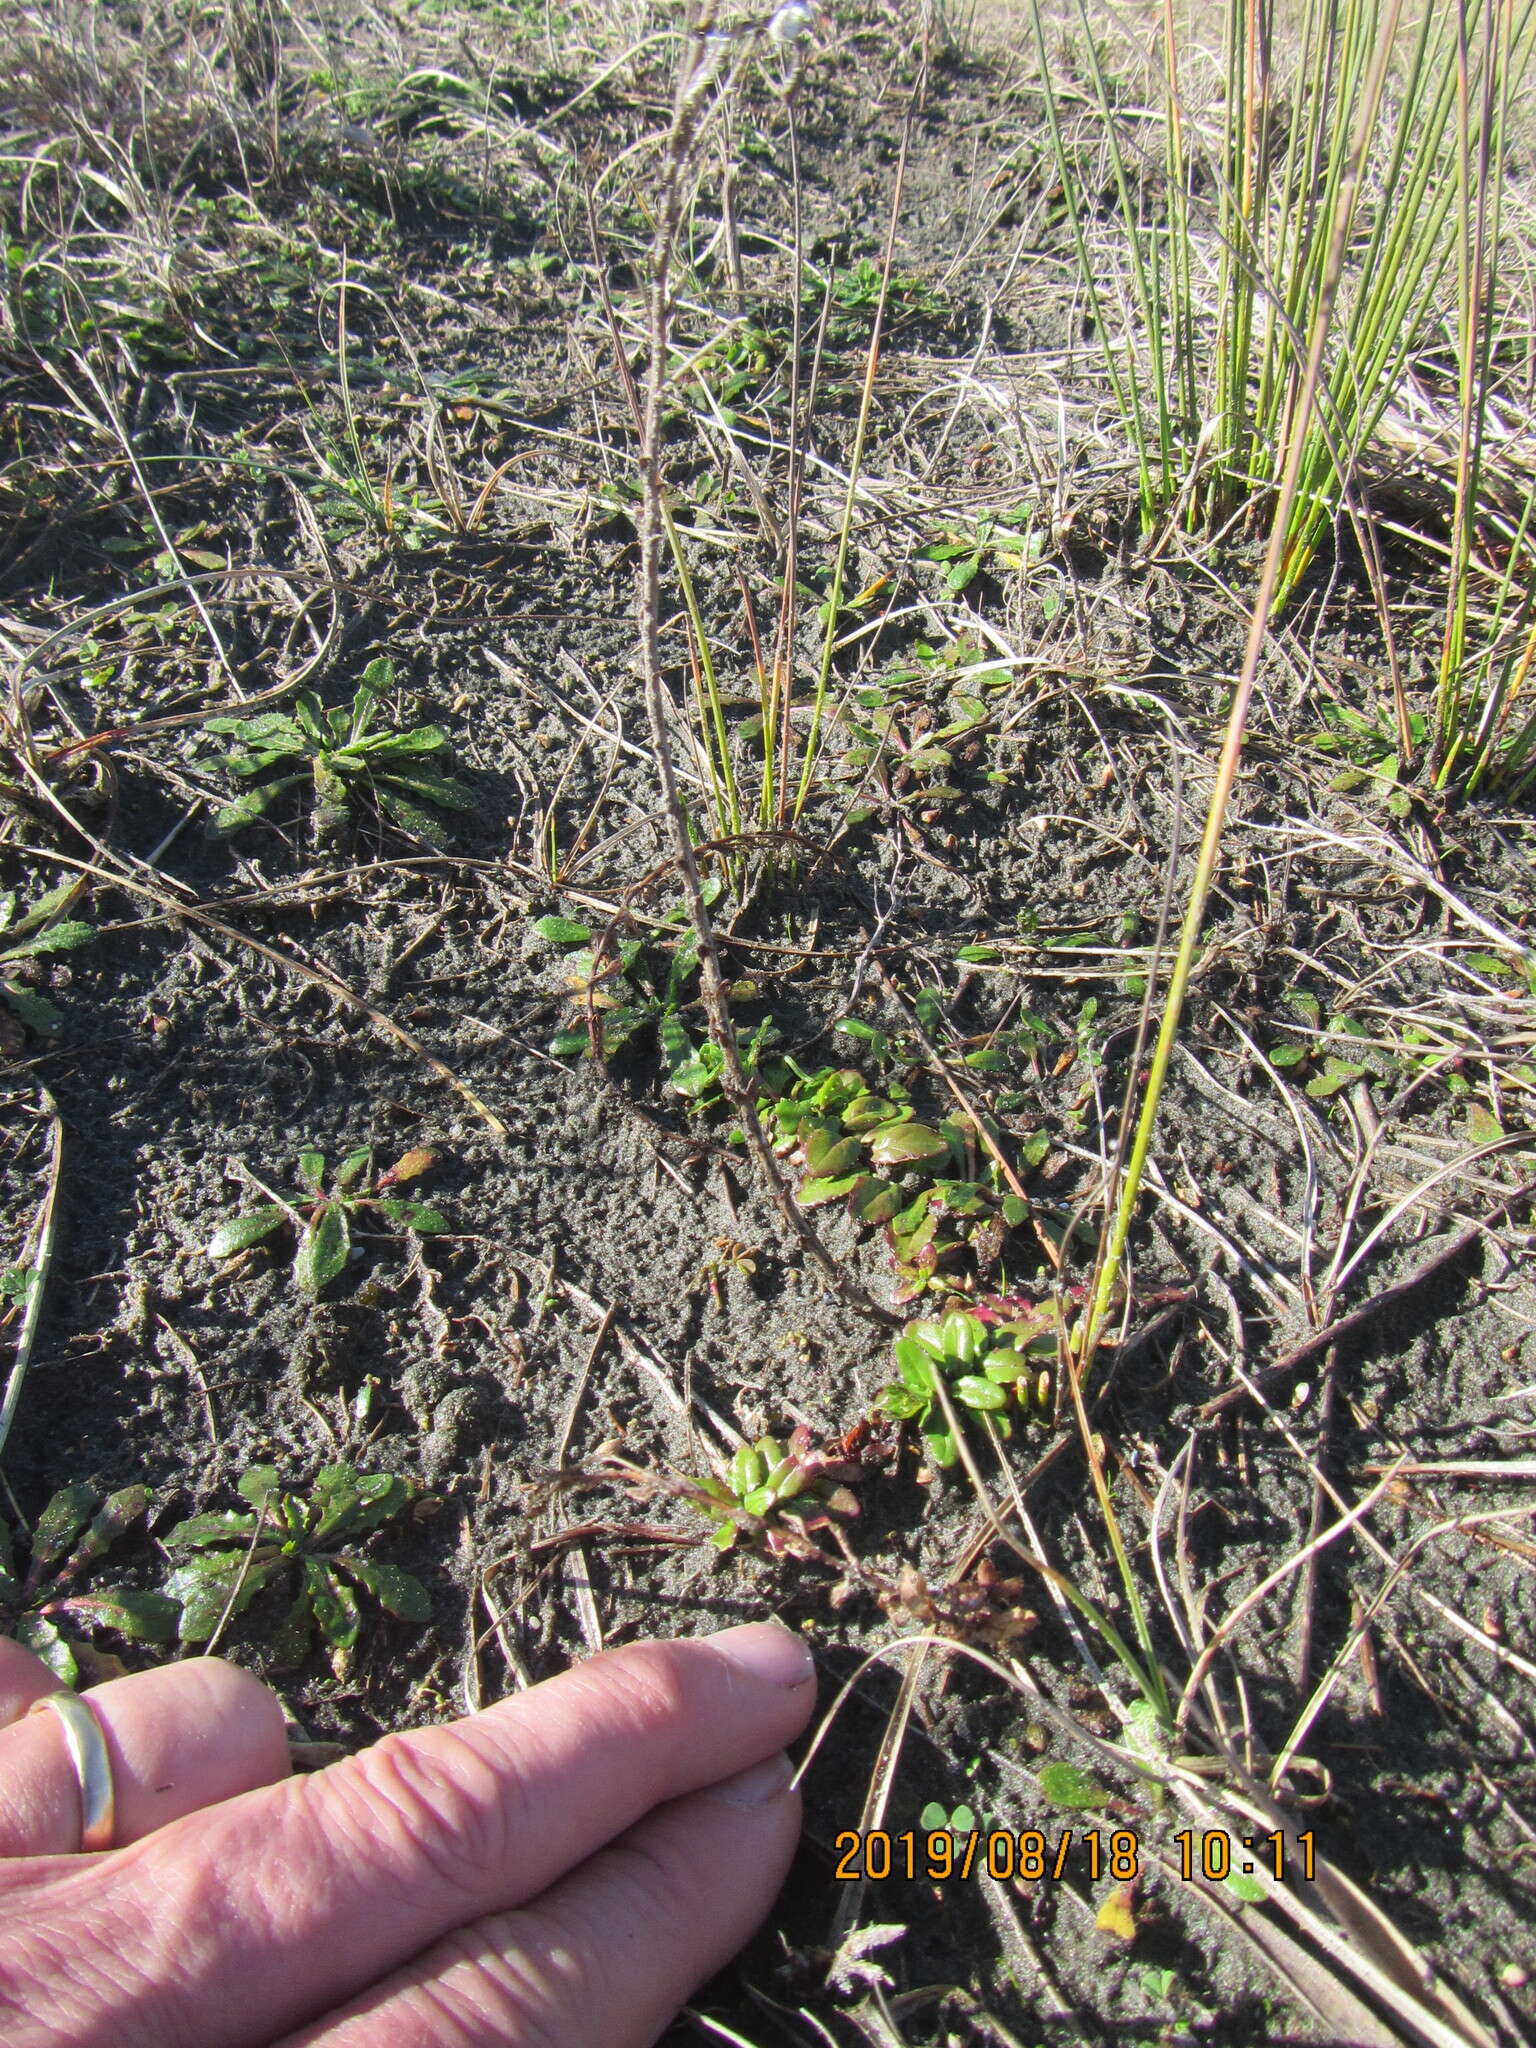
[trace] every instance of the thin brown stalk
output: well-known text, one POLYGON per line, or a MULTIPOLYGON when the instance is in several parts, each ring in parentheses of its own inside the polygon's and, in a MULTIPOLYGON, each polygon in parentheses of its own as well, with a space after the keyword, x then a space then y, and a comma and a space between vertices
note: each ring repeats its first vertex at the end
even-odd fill
POLYGON ((642 668, 654 759, 666 812, 671 823, 687 909, 699 945, 700 993, 711 1036, 722 1058, 721 1086, 736 1112, 780 1216, 847 1306, 889 1327, 900 1321, 839 1266, 793 1196, 757 1114, 756 1091, 743 1068, 729 1009, 727 988, 685 809, 679 791, 668 723, 660 644, 662 552, 665 534, 665 487, 662 456, 664 406, 668 385, 671 276, 693 146, 713 72, 708 40, 712 16, 707 7, 695 22, 686 53, 664 153, 663 186, 651 259, 648 296, 648 366, 643 398, 640 457, 642 491, 638 612, 642 668))

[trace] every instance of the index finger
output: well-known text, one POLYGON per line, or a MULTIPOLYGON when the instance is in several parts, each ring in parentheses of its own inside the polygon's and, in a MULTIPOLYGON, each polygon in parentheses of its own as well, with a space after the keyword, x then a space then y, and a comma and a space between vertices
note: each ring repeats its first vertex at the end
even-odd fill
POLYGON ((638 1645, 604 1655, 465 1722, 392 1737, 324 1772, 247 1795, 169 1826, 136 1847, 80 1865, 58 1860, 48 1886, 17 1894, 27 1861, 0 1873, 0 1920, 7 1962, 0 1983, 0 2036, 17 2048, 111 2040, 115 2048, 260 2043, 340 2003, 452 1929, 527 1901, 657 1805, 722 1780, 780 1749, 804 1728, 814 1701, 813 1666, 806 1646, 777 1625, 753 1624, 710 1638, 638 1645), (67 1954, 68 2033, 39 2024, 38 2013, 58 2010, 61 1954, 67 1954))

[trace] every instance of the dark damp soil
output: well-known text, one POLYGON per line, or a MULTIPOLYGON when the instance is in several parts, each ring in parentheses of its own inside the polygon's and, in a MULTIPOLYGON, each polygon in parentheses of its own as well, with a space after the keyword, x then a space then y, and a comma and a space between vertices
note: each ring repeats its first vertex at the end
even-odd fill
MULTIPOLYGON (((627 69, 594 94, 548 69, 541 36, 466 10, 460 59, 506 84, 502 154, 393 89, 434 62, 441 26, 354 48, 350 98, 294 76, 274 104, 285 146, 263 163, 209 122, 190 158, 169 72, 141 148, 180 164, 184 281, 135 314, 119 355, 125 442, 59 412, 70 310, 37 286, 4 345, 0 405, 17 445, 0 489, 13 540, 0 591, 37 778, 11 784, 0 871, 24 902, 81 873, 94 942, 25 969, 62 1014, 56 1033, 10 1030, 0 1180, 5 1264, 32 1263, 59 1137, 51 1259, 4 1481, 21 1527, 66 1483, 149 1487, 152 1506, 101 1580, 158 1584, 164 1534, 266 1463, 298 1487, 335 1461, 410 1479, 415 1501, 374 1543, 431 1591, 423 1627, 366 1610, 352 1658, 281 1662, 275 1588, 230 1624, 220 1647, 268 1674, 302 1735, 348 1742, 490 1701, 603 1645, 776 1613, 815 1645, 829 1704, 871 1651, 935 1618, 962 1640, 1011 1651, 1090 1733, 1115 1728, 1044 1585, 987 1535, 971 1485, 868 1416, 891 1370, 889 1332, 846 1307, 787 1233, 728 1117, 689 1110, 646 1027, 607 1062, 550 1046, 588 1021, 551 913, 676 958, 681 894, 636 676, 633 438, 572 165, 594 177, 615 319, 637 366, 647 214, 625 153, 661 121, 667 81, 627 69), (234 836, 209 826, 233 792, 207 713, 295 678, 338 707, 385 656, 392 719, 446 730, 467 800, 435 846, 363 808, 324 845, 300 790, 234 836), (722 1425, 750 1438, 799 1426, 853 1457, 858 1513, 808 1559, 719 1550, 668 1477, 719 1463, 722 1425), (314 1302, 292 1282, 293 1229, 220 1263, 207 1240, 269 1191, 298 1204, 297 1154, 367 1147, 380 1170, 429 1147, 419 1193, 451 1227, 428 1237, 364 1216, 347 1270, 314 1302), (158 562, 169 538, 203 582, 203 618, 158 562), (124 446, 155 482, 154 531, 124 446)), ((1341 775, 1319 705, 1381 706, 1386 655, 1367 579, 1331 554, 1275 636, 1133 1245, 1135 1295, 1094 1420, 1144 1589, 1151 1502, 1182 1452, 1190 1608, 1209 1626, 1307 1537, 1315 1458, 1350 1505, 1404 1459, 1360 1538, 1335 1543, 1239 1627, 1227 1710, 1272 1757, 1333 1660, 1344 1659, 1290 1776, 1318 1842, 1507 2039, 1535 2016, 1529 1656, 1536 1607, 1522 1478, 1413 1470, 1520 1459, 1532 1427, 1531 1006, 1517 945, 1536 914, 1530 818, 1341 775), (1314 1325, 1433 1270, 1254 1404, 1203 1405, 1286 1355, 1314 1325), (1351 1620, 1420 1542, 1358 1649, 1351 1620)), ((846 588, 879 592, 851 610, 818 786, 795 836, 713 866, 739 1028, 769 1020, 806 1070, 868 1057, 842 1019, 890 1034, 920 1116, 950 1112, 940 1054, 1018 1162, 1030 1209, 975 1285, 1038 1300, 1086 1282, 1159 919, 1187 890, 1255 566, 1242 535, 1201 561, 1141 548, 1044 168, 1039 113, 1000 57, 936 52, 908 136, 897 273, 846 588), (955 588, 918 551, 982 513, 1035 507, 1037 546, 955 588), (985 700, 944 761, 911 765, 968 686, 985 700), (874 763, 857 723, 884 693, 899 737, 874 763)), ((1148 1859, 1129 1943, 1094 1927, 1107 1884, 887 1883, 864 1894, 861 1921, 906 1931, 871 1953, 911 2042, 1080 2039, 1257 2043, 1323 2035, 1192 1891, 1148 1859)), ((783 466, 753 422, 784 426, 791 185, 783 103, 746 85, 733 203, 746 301, 711 255, 680 294, 679 343, 698 349, 733 316, 771 338, 729 406, 746 421, 736 463, 679 397, 671 477, 744 776, 756 696, 738 571, 769 634, 779 571, 743 463, 783 502, 783 466)), ((894 1658, 859 1677, 807 1777, 808 1835, 773 1928, 700 2003, 754 2040, 862 2039, 825 1967, 842 1929, 837 1836, 855 1827, 901 1676, 894 1658)), ((920 45, 888 20, 844 35, 797 102, 806 250, 840 276, 882 252, 920 45)), ((1082 1824, 1040 1797, 1042 1762, 1088 1755, 977 1667, 929 1659, 889 1797, 897 1833, 933 1799, 1006 1831, 1082 1824)), ((1030 1425, 1011 1442, 1034 1542, 1125 1630, 1130 1625, 1079 1446, 1030 1425)), ((801 576, 824 594, 867 349, 868 315, 843 307, 825 335, 801 576)), ((829 1205, 813 1213, 839 1266, 905 1315, 886 1242, 829 1205)), ((16 39, 16 125, 47 134, 43 61, 16 39)), ((1431 614, 1408 546, 1386 567, 1408 643, 1431 614)), ((672 589, 664 639, 688 767, 688 644, 672 589)), ((1156 1650, 1181 1686, 1189 1655, 1150 1592, 1156 1650)), ((802 605, 801 675, 821 654, 814 598, 802 605)), ((722 220, 708 177, 693 232, 701 246, 722 220)), ((684 978, 678 1022, 702 1040, 696 981, 684 978)), ((131 1667, 166 1652, 100 1635, 131 1667)), ((62 256, 100 290, 99 248, 62 256)))

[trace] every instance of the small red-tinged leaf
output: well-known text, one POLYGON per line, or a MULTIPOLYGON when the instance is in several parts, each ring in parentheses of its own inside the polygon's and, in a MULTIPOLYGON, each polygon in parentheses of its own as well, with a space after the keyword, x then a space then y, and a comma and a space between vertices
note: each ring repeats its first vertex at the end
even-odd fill
POLYGON ((903 1192, 895 1185, 876 1176, 866 1174, 860 1177, 850 1196, 850 1210, 860 1221, 873 1226, 885 1223, 899 1212, 905 1200, 903 1192))
POLYGON ((104 1555, 146 1511, 151 1497, 148 1487, 136 1484, 118 1490, 111 1495, 95 1515, 72 1553, 64 1570, 69 1575, 79 1574, 104 1555))
POLYGON ((427 1588, 413 1575, 393 1565, 348 1554, 337 1557, 336 1563, 378 1600, 387 1611, 401 1619, 420 1624, 430 1620, 432 1608, 431 1596, 427 1588))
POLYGON ((817 1178, 831 1178, 846 1175, 856 1166, 860 1153, 860 1144, 856 1138, 842 1136, 837 1125, 815 1127, 806 1137, 806 1162, 809 1173, 817 1178))
POLYGON ((1361 1065, 1329 1057, 1325 1062, 1325 1070, 1307 1083, 1305 1093, 1313 1099, 1328 1099, 1365 1075, 1366 1069, 1361 1065))
POLYGON ((180 1522, 162 1539, 167 1548, 229 1548, 248 1541, 256 1532, 258 1523, 256 1515, 235 1511, 221 1511, 197 1515, 180 1522))
POLYGON ((377 1207, 390 1221, 402 1224, 422 1235, 447 1234, 453 1229, 450 1221, 438 1209, 417 1202, 385 1199, 378 1202, 377 1207))
POLYGON ((344 1158, 337 1169, 336 1185, 339 1191, 349 1191, 361 1181, 371 1167, 373 1152, 372 1146, 363 1146, 355 1149, 344 1158))
POLYGON ((437 1155, 431 1148, 419 1147, 409 1151, 379 1178, 377 1185, 380 1190, 418 1178, 432 1168, 436 1163, 437 1155))
POLYGON ((909 1164, 948 1158, 950 1146, 939 1132, 919 1123, 899 1122, 882 1126, 869 1134, 865 1140, 877 1165, 909 1164))
POLYGON ((249 1248, 272 1234, 288 1220, 287 1212, 279 1206, 266 1206, 222 1225, 208 1242, 205 1255, 213 1259, 222 1259, 249 1248))
POLYGON ((329 1203, 305 1231, 294 1265, 295 1278, 300 1289, 310 1297, 317 1297, 327 1285, 343 1272, 348 1262, 350 1235, 345 1209, 338 1203, 329 1203))
POLYGON ((166 1594, 130 1589, 109 1589, 76 1596, 57 1604, 56 1611, 64 1613, 85 1628, 107 1627, 134 1641, 161 1643, 175 1640, 180 1614, 178 1603, 166 1594))

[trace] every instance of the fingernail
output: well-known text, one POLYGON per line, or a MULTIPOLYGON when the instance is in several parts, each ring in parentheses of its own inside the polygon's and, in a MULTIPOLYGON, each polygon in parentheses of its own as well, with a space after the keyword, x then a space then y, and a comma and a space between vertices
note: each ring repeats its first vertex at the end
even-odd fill
POLYGON ((734 1807, 746 1807, 765 1803, 783 1794, 791 1781, 793 1771, 789 1758, 782 1752, 708 1789, 711 1796, 734 1807))
POLYGON ((758 1679, 787 1688, 797 1688, 814 1678, 814 1662, 808 1645, 800 1638, 774 1622, 743 1624, 717 1633, 708 1638, 713 1647, 758 1679))

